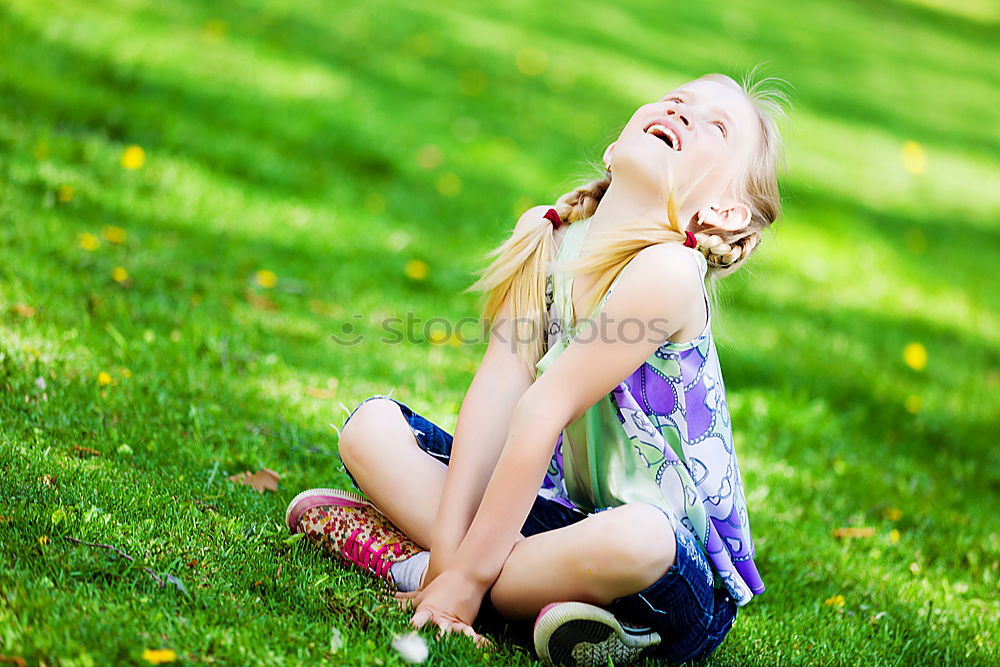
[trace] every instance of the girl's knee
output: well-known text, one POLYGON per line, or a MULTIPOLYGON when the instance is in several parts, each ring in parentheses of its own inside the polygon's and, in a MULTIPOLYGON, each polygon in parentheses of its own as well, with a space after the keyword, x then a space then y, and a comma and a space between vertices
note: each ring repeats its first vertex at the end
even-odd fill
POLYGON ((379 433, 395 420, 403 418, 398 404, 386 397, 377 395, 365 399, 356 406, 341 429, 338 446, 340 456, 345 462, 356 461, 378 446, 378 442, 384 442, 379 433))
POLYGON ((643 588, 660 578, 674 562, 676 557, 676 538, 670 521, 662 510, 654 506, 640 503, 621 506, 596 515, 593 527, 597 547, 588 558, 591 562, 585 565, 591 572, 598 571, 606 572, 613 578, 633 579, 637 582, 647 582, 643 588))

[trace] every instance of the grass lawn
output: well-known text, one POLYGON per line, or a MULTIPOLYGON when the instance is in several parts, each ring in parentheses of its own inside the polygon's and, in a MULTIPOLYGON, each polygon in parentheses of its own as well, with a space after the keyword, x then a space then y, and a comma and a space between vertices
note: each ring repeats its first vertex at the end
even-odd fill
MULTIPOLYGON (((0 17, 0 657, 33 665, 146 664, 169 649, 180 663, 400 665, 390 641, 408 621, 359 577, 286 537, 282 509, 303 487, 348 485, 337 458, 337 432, 349 408, 371 394, 389 392, 450 431, 484 346, 455 343, 427 319, 476 317, 476 296, 460 292, 526 206, 552 201, 582 178, 636 106, 705 71, 737 72, 761 60, 796 87, 787 143, 786 212, 746 269, 722 282, 716 332, 766 593, 742 610, 729 638, 709 661, 714 665, 995 664, 1000 660, 1000 480, 996 448, 1000 413, 1000 45, 1000 13, 990 0, 969 0, 959 9, 939 0, 699 3, 626 2, 528 3, 278 2, 6 0, 0 17), (278 492, 259 494, 226 478, 264 466, 281 473, 278 492), (418 319, 412 341, 380 343, 381 322, 409 314, 418 319), (866 537, 836 538, 841 527, 871 528, 866 537), (365 339, 350 347, 330 339, 352 330, 365 339)), ((431 639, 430 664, 535 664, 532 651, 516 640, 482 655, 463 638, 431 639)))

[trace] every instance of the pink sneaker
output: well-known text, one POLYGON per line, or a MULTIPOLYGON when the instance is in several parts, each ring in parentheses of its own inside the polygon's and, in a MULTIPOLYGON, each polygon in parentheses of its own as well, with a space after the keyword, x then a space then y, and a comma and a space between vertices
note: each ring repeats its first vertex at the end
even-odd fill
POLYGON ((661 641, 660 635, 648 628, 634 628, 622 623, 610 612, 600 607, 580 602, 559 602, 550 604, 543 608, 536 620, 533 632, 534 643, 537 655, 545 664, 570 665, 581 667, 604 667, 610 664, 627 665, 639 659, 661 641))
POLYGON ((286 523, 292 533, 302 533, 326 552, 370 573, 395 588, 390 566, 424 550, 396 527, 371 503, 359 494, 339 490, 320 488, 302 492, 291 501, 286 511, 286 523))

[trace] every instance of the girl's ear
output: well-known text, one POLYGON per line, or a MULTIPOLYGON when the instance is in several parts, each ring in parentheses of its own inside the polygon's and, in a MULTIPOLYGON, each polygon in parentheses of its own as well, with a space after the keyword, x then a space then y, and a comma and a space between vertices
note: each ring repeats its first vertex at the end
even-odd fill
POLYGON ((617 140, 609 144, 604 153, 603 157, 603 161, 607 169, 610 169, 610 159, 613 149, 617 143, 617 140))
POLYGON ((751 219, 751 213, 748 207, 740 202, 727 208, 719 206, 707 206, 698 211, 697 215, 698 225, 705 227, 714 227, 730 231, 739 231, 748 225, 751 219))

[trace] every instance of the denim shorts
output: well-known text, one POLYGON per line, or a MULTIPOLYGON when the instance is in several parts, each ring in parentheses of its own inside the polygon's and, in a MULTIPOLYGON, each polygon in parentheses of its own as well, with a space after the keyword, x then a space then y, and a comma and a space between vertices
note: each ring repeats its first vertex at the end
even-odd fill
MULTIPOLYGON (((661 636, 661 643, 648 657, 679 663, 705 658, 720 645, 734 624, 738 608, 724 587, 716 587, 711 567, 695 537, 688 529, 668 516, 677 540, 675 561, 661 578, 642 591, 615 600, 607 607, 622 621, 637 627, 650 627, 661 636)), ((375 398, 385 398, 397 404, 415 436, 420 448, 434 458, 446 464, 450 461, 453 436, 391 396, 375 395, 358 404, 345 421, 345 425, 361 404, 375 398)), ((570 525, 586 518, 587 514, 538 495, 520 531, 526 537, 570 525)), ((345 466, 345 470, 356 488, 357 484, 345 466)))

